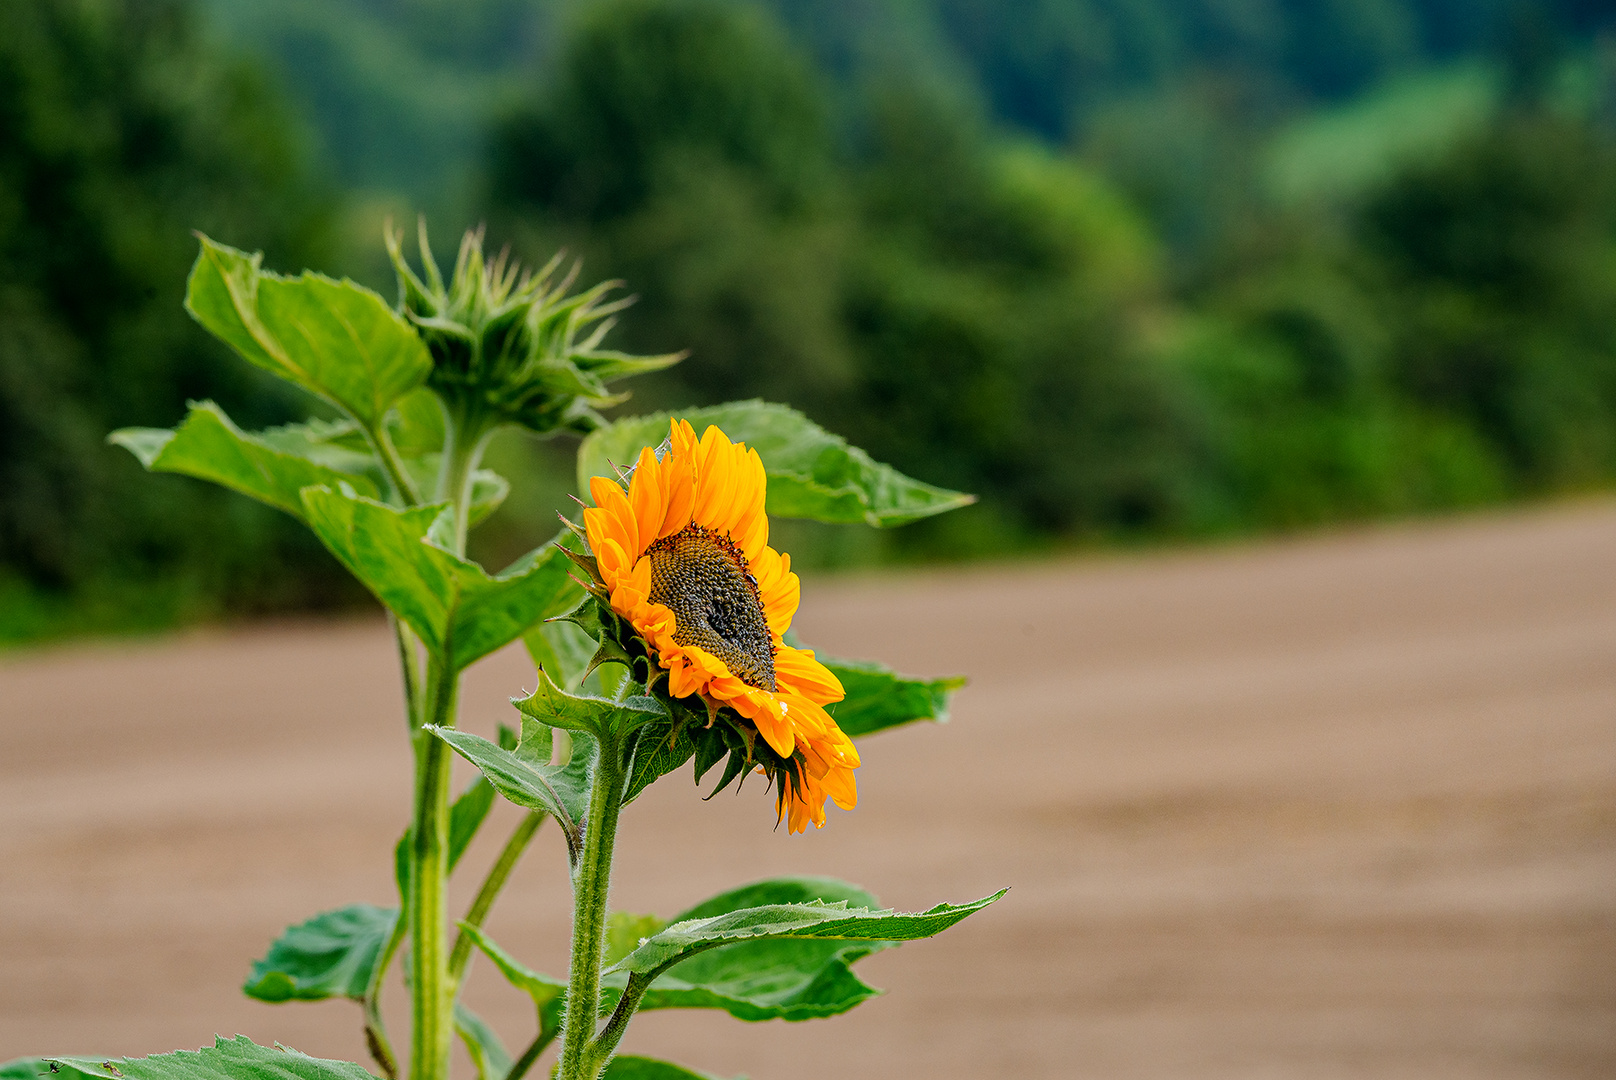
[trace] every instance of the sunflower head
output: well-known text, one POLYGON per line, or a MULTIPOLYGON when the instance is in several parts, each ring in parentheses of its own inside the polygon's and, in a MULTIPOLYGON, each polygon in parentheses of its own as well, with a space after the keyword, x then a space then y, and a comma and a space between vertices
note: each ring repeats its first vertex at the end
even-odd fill
POLYGON ((787 645, 783 639, 798 605, 800 586, 787 557, 768 545, 764 468, 755 450, 730 442, 718 428, 709 426, 699 440, 688 422, 672 421, 668 439, 659 450, 644 449, 622 483, 598 476, 590 482, 595 506, 585 510, 582 532, 590 553, 576 559, 589 573, 603 658, 626 663, 651 692, 667 697, 676 715, 704 726, 731 755, 723 783, 754 766, 776 783, 779 812, 793 833, 824 824, 827 798, 847 810, 856 805, 857 750, 824 708, 845 696, 838 679, 807 650, 787 645))
POLYGON ((537 272, 525 271, 503 252, 491 260, 484 257, 482 230, 466 232, 450 279, 446 284, 431 252, 422 221, 419 241, 423 274, 418 276, 404 257, 400 236, 389 229, 385 238, 399 284, 401 308, 422 337, 434 362, 428 381, 458 423, 493 425, 513 422, 540 433, 558 430, 590 431, 601 422, 594 409, 625 400, 605 387, 610 380, 667 367, 684 355, 637 357, 600 348, 601 342, 631 298, 611 298, 618 282, 605 282, 579 293, 567 295, 578 274, 577 264, 557 278, 563 259, 560 253, 537 272))

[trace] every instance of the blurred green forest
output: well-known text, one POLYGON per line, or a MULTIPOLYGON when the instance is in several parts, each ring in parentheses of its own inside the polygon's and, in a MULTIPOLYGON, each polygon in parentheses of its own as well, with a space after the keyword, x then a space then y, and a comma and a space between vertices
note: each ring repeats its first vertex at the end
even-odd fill
MULTIPOLYGON (((692 350, 690 359, 639 388, 630 411, 755 396, 787 401, 913 476, 982 494, 979 506, 888 534, 782 525, 804 565, 1004 555, 1089 543, 1232 535, 1606 488, 1616 479, 1616 16, 1605 3, 1477 0, 577 0, 10 0, 0 7, 0 642, 354 603, 358 595, 312 540, 273 512, 181 478, 148 476, 101 437, 114 426, 175 423, 187 398, 215 398, 243 424, 272 425, 305 411, 191 325, 180 304, 195 228, 265 256, 271 268, 345 271, 391 295, 380 223, 426 213, 441 248, 472 223, 536 264, 563 246, 583 260, 585 279, 622 278, 640 298, 613 336, 630 351, 692 350)), ((509 436, 492 453, 519 491, 478 541, 495 564, 547 536, 572 447, 509 436)))

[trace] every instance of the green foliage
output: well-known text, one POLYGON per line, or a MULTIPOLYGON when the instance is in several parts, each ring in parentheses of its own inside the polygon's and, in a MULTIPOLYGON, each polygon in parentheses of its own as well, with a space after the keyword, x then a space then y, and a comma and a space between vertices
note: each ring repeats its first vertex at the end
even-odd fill
POLYGON ((654 1059, 632 1055, 623 1055, 613 1058, 601 1080, 720 1080, 710 1075, 654 1059))
POLYGON ((793 409, 756 400, 666 414, 654 414, 617 421, 585 438, 578 455, 579 489, 587 494, 590 476, 613 476, 612 465, 631 466, 642 448, 659 446, 667 437, 670 415, 690 422, 699 436, 709 425, 717 425, 732 441, 744 442, 758 451, 768 475, 768 513, 833 523, 862 523, 878 527, 901 525, 970 504, 975 498, 910 479, 818 426, 793 409))
POLYGON ((479 1080, 504 1080, 512 1065, 511 1057, 495 1031, 484 1021, 462 1003, 456 1001, 454 1018, 456 1031, 460 1035, 477 1071, 479 1080))
MULTIPOLYGON (((715 1008, 748 1022, 778 1019, 797 1021, 841 1014, 879 993, 853 974, 850 965, 875 952, 894 947, 897 941, 861 939, 857 941, 774 937, 732 942, 692 956, 656 978, 639 1003, 639 1009, 715 1008)), ((764 905, 843 904, 859 909, 877 909, 877 901, 868 892, 835 879, 802 877, 765 880, 718 895, 673 918, 672 923, 709 918, 764 905)), ((473 931, 478 945, 514 986, 531 995, 539 1012, 541 1031, 553 1030, 561 1021, 561 1001, 566 982, 529 970, 480 931, 473 931)), ((625 933, 617 951, 608 950, 607 963, 616 964, 666 926, 653 916, 625 916, 615 912, 609 925, 625 933)), ((606 977, 601 1011, 613 1009, 628 982, 627 970, 606 977)))
POLYGON ((43 1075, 49 1075, 49 1064, 45 1059, 33 1058, 19 1058, 0 1064, 0 1080, 34 1080, 43 1075))
POLYGON ((652 977, 705 951, 739 941, 790 939, 854 941, 909 941, 932 936, 998 900, 1007 889, 965 905, 940 904, 920 914, 850 907, 847 902, 774 903, 732 910, 727 913, 675 922, 656 934, 608 970, 652 977))
POLYGON ((851 737, 857 738, 917 720, 947 721, 949 699, 966 681, 964 677, 948 677, 928 680, 900 677, 882 664, 865 661, 849 661, 819 658, 841 683, 846 696, 830 708, 838 726, 851 737))
POLYGON ((398 909, 385 909, 366 904, 355 904, 323 913, 284 931, 261 960, 255 961, 243 990, 249 997, 272 1003, 294 1000, 315 1001, 335 996, 359 1000, 364 997, 378 956, 398 918, 398 909))
POLYGON ((51 1058, 46 1060, 69 1074, 69 1080, 75 1076, 100 1080, 368 1080, 370 1074, 357 1064, 311 1057, 281 1046, 270 1048, 258 1046, 242 1035, 231 1039, 216 1037, 215 1046, 195 1051, 181 1051, 136 1059, 51 1058))
POLYGON ((242 433, 214 402, 190 403, 187 419, 175 429, 127 428, 112 432, 108 441, 124 446, 150 471, 180 473, 219 484, 304 520, 300 491, 305 487, 346 485, 358 494, 373 498, 379 494, 376 485, 359 472, 341 472, 300 455, 278 450, 263 439, 242 433))
POLYGON ((583 735, 575 736, 568 760, 552 766, 550 727, 531 719, 524 719, 521 743, 512 751, 473 734, 449 729, 436 729, 435 734, 478 769, 498 793, 515 804, 554 816, 563 830, 575 862, 580 848, 592 768, 593 740, 583 735))
POLYGON ((540 547, 496 577, 440 546, 429 532, 447 509, 440 503, 401 511, 376 501, 323 488, 307 488, 302 494, 309 525, 340 561, 421 637, 430 650, 446 651, 455 670, 460 670, 522 635, 529 627, 553 614, 569 565, 552 544, 540 547))
POLYGON ((249 255, 205 238, 188 284, 185 308, 209 331, 232 346, 241 357, 331 403, 367 428, 378 426, 396 401, 426 380, 433 362, 417 333, 376 294, 350 281, 339 282, 309 271, 294 280, 260 271, 261 253, 249 255))

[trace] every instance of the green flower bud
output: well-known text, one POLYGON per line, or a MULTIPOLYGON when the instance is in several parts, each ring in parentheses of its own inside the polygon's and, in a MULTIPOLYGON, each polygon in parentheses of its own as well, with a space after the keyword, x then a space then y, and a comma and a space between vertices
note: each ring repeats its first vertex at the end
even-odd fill
POLYGON ((683 353, 654 356, 633 356, 599 347, 620 312, 634 298, 609 296, 622 285, 612 280, 568 296, 580 270, 577 263, 557 279, 564 257, 559 253, 534 274, 508 259, 508 249, 490 261, 484 257, 482 228, 466 232, 447 287, 431 252, 423 220, 419 240, 424 278, 416 274, 403 254, 400 234, 387 230, 387 246, 399 283, 401 312, 415 325, 434 362, 426 384, 439 396, 457 427, 488 429, 513 422, 540 434, 563 430, 587 432, 604 423, 595 410, 620 403, 629 395, 611 393, 605 385, 612 380, 665 368, 683 358, 683 353))

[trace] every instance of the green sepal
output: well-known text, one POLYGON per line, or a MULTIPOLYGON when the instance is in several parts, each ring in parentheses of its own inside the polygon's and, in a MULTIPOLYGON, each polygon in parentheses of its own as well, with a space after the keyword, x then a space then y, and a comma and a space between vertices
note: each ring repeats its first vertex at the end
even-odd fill
POLYGON ((610 463, 625 465, 634 462, 642 448, 659 446, 668 435, 670 418, 677 416, 690 422, 699 438, 708 425, 717 425, 732 442, 744 442, 757 451, 768 475, 766 511, 773 515, 839 523, 860 523, 890 528, 971 504, 976 497, 937 487, 905 476, 825 430, 789 407, 752 400, 672 413, 660 413, 617 420, 585 438, 578 452, 579 490, 587 495, 590 477, 615 475, 610 463))
POLYGON ((395 402, 425 382, 433 362, 418 334, 378 294, 355 283, 308 272, 292 279, 261 271, 261 252, 250 255, 204 237, 188 283, 185 308, 207 329, 233 347, 245 359, 340 407, 362 424, 372 427, 381 423, 395 402))
POLYGON ((532 719, 523 719, 521 742, 511 751, 469 732, 437 727, 428 728, 481 771, 500 795, 523 808, 545 812, 554 816, 564 832, 572 861, 576 863, 582 844, 582 824, 587 806, 596 742, 584 733, 574 738, 570 758, 564 765, 548 765, 552 740, 550 728, 532 719))
POLYGON ((374 1080, 373 1076, 357 1063, 315 1058, 277 1044, 274 1048, 260 1046, 239 1035, 232 1039, 216 1036, 214 1046, 194 1051, 180 1051, 141 1058, 104 1059, 65 1057, 45 1058, 47 1065, 54 1063, 69 1080, 78 1080, 73 1074, 98 1080, 374 1080))
POLYGON ((268 438, 243 433, 214 402, 190 402, 187 418, 174 430, 129 428, 112 432, 107 440, 131 451, 148 471, 178 473, 217 483, 288 513, 301 520, 306 519, 299 491, 307 486, 347 484, 360 495, 375 497, 379 490, 368 476, 339 471, 304 456, 276 448, 268 438))
POLYGON ((556 613, 558 598, 567 599, 567 562, 553 543, 534 550, 493 578, 475 563, 457 556, 427 538, 446 503, 400 510, 370 499, 321 487, 310 487, 301 492, 308 523, 333 554, 391 610, 414 630, 430 653, 446 654, 456 672, 522 635, 530 627, 556 613))
POLYGON ((713 1075, 659 1060, 635 1055, 621 1055, 614 1058, 602 1076, 602 1080, 721 1080, 713 1075))
POLYGON ((950 697, 967 682, 962 675, 928 680, 900 676, 879 663, 820 658, 821 662, 839 679, 845 692, 844 700, 826 707, 843 732, 855 738, 918 720, 948 721, 950 697))
POLYGON ((479 1080, 504 1080, 512 1064, 512 1059, 499 1037, 490 1026, 461 1002, 457 1000, 454 1006, 454 1025, 477 1071, 479 1080))
POLYGON ((288 927, 271 946, 263 958, 254 962, 242 991, 250 998, 272 1003, 321 1000, 335 996, 363 1000, 376 960, 398 917, 398 908, 380 908, 369 904, 354 904, 316 915, 302 923, 288 927))
POLYGON ((707 950, 740 941, 775 939, 808 939, 862 941, 908 941, 932 936, 998 900, 1008 889, 963 905, 940 904, 920 914, 850 907, 847 902, 775 903, 741 909, 710 917, 677 922, 664 929, 610 968, 609 973, 633 973, 652 976, 707 950))

